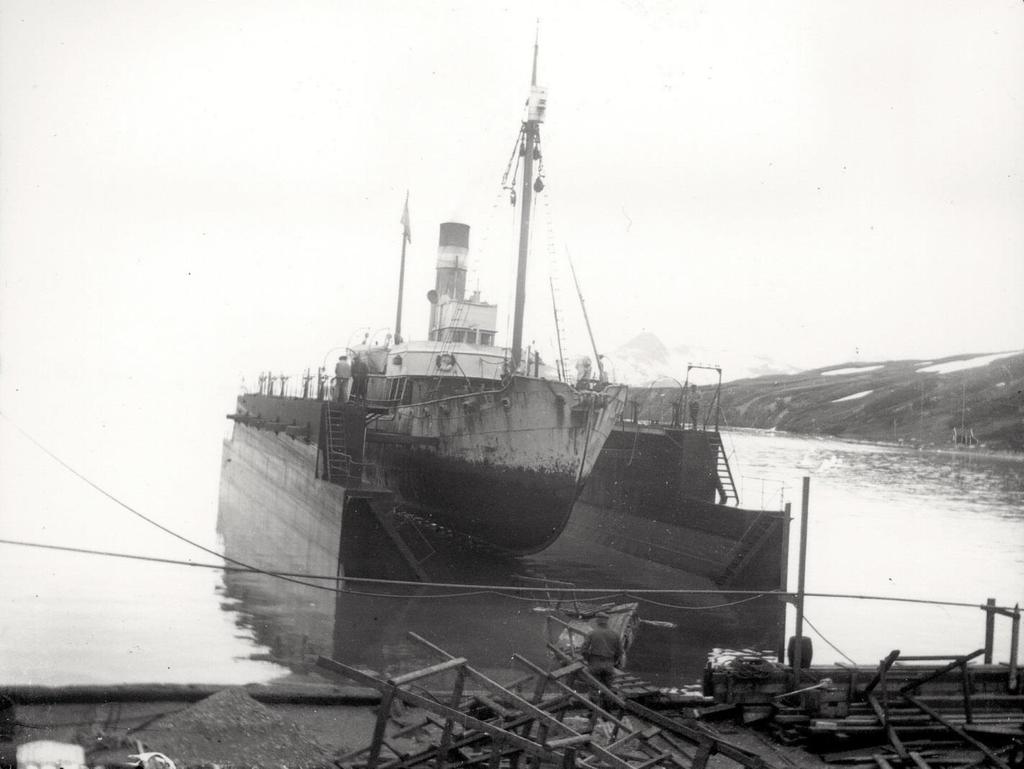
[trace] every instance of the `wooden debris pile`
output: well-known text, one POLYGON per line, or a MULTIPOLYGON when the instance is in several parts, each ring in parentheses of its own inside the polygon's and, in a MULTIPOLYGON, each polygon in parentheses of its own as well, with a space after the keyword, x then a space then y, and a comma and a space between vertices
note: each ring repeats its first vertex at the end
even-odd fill
POLYGON ((649 709, 605 686, 587 672, 586 666, 551 647, 562 666, 549 670, 516 654, 513 659, 525 675, 504 685, 473 668, 465 658, 454 656, 410 632, 412 639, 439 656, 438 664, 386 680, 322 656, 318 661, 318 670, 336 677, 352 680, 381 691, 382 699, 370 745, 335 760, 343 769, 452 769, 479 766, 489 769, 518 769, 525 760, 530 769, 546 766, 624 769, 704 769, 712 755, 721 755, 749 769, 764 769, 765 763, 753 753, 724 739, 707 725, 683 721, 649 709), (439 695, 437 681, 454 679, 439 695))
POLYGON ((717 698, 734 706, 743 722, 766 725, 779 742, 803 745, 829 762, 886 769, 923 769, 940 766, 965 766, 983 763, 1003 769, 1024 764, 1024 697, 1019 690, 1019 682, 997 666, 971 666, 967 664, 984 653, 983 649, 967 655, 929 656, 903 656, 895 649, 872 671, 855 668, 815 668, 818 678, 809 670, 802 671, 800 687, 794 689, 791 670, 786 678, 766 673, 758 679, 728 681, 716 675, 713 684, 717 698))

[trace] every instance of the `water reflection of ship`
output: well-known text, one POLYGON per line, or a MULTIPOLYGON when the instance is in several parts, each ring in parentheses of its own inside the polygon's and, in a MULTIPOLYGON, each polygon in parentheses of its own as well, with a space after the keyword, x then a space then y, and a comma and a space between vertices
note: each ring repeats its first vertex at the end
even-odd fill
MULTIPOLYGON (((674 623, 678 629, 645 626, 631 654, 630 668, 653 680, 678 681, 677 675, 697 675, 706 649, 723 644, 739 647, 775 648, 782 639, 781 604, 774 596, 754 600, 718 593, 713 579, 622 551, 617 545, 585 539, 570 525, 565 534, 543 552, 515 558, 481 546, 414 516, 397 514, 389 520, 407 539, 423 575, 450 588, 423 587, 408 560, 369 505, 350 500, 344 508, 312 495, 304 505, 301 494, 281 495, 279 486, 266 483, 265 467, 254 470, 251 459, 267 460, 267 454, 243 456, 226 442, 219 525, 227 556, 266 568, 301 574, 342 577, 340 581, 321 580, 321 586, 342 588, 338 593, 312 589, 263 575, 227 573, 228 595, 241 600, 240 610, 249 617, 257 638, 286 661, 294 663, 304 654, 327 654, 380 671, 427 661, 421 648, 409 642, 406 633, 411 628, 443 646, 471 656, 496 674, 516 651, 538 659, 544 654, 544 616, 535 610, 545 605, 545 597, 515 589, 525 584, 519 575, 618 589, 624 595, 647 588, 676 588, 709 591, 695 596, 648 596, 639 603, 643 619, 674 623)), ((260 438, 283 447, 302 442, 261 429, 260 438)), ((298 480, 296 466, 278 462, 279 471, 298 480)), ((329 496, 332 484, 309 482, 329 496)))

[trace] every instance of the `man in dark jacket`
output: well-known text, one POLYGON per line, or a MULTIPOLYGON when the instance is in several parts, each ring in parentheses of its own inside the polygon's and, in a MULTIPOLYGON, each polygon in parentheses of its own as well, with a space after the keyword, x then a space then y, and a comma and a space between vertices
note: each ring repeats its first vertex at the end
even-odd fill
POLYGON ((357 354, 354 359, 351 365, 352 387, 352 396, 362 399, 366 399, 367 389, 367 383, 369 372, 369 367, 362 355, 357 354))
POLYGON ((621 663, 623 655, 622 643, 619 634, 608 626, 609 616, 602 612, 595 616, 597 624, 588 635, 581 646, 581 653, 588 666, 588 671, 600 682, 607 687, 611 687, 615 667, 621 663))

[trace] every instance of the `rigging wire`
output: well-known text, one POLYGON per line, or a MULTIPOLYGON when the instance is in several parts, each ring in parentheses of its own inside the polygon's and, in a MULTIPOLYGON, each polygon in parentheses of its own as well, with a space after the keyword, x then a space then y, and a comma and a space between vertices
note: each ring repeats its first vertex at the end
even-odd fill
POLYGON ((858 664, 855 661, 840 649, 826 637, 821 632, 807 617, 804 613, 803 619, 825 643, 849 662, 855 666, 858 664))
MULTIPOLYGON (((173 537, 233 565, 207 564, 144 556, 5 539, 0 539, 0 544, 31 547, 175 564, 203 568, 253 572, 302 586, 338 593, 350 591, 304 581, 311 579, 419 588, 434 588, 467 591, 477 594, 488 592, 501 594, 551 592, 552 586, 533 587, 522 585, 487 585, 460 583, 445 583, 353 577, 286 573, 261 568, 219 553, 192 540, 134 509, 72 467, 22 428, 1 410, 0 415, 39 449, 59 465, 120 507, 173 537)), ((759 597, 771 596, 790 597, 793 593, 780 590, 766 591, 719 589, 659 588, 572 587, 573 592, 584 594, 606 594, 631 596, 635 600, 650 602, 649 595, 739 595, 759 597)), ((804 592, 805 597, 884 601, 988 610, 992 608, 984 604, 927 599, 836 593, 804 592)), ((1012 606, 995 607, 1012 612, 1012 606)), ((381 597, 418 597, 393 595, 386 596, 381 597)), ((423 597, 458 597, 452 596, 418 596, 423 597)))
MULTIPOLYGON (((769 592, 762 592, 738 600, 714 605, 702 606, 690 606, 661 602, 650 599, 646 599, 638 596, 634 599, 656 606, 680 610, 706 610, 726 608, 742 604, 770 596, 777 595, 769 592)), ((628 593, 626 597, 632 597, 628 593)))
MULTIPOLYGON (((414 596, 406 594, 373 594, 382 597, 430 598, 439 597, 457 597, 487 593, 515 599, 522 598, 509 593, 549 593, 563 588, 540 586, 428 582, 273 571, 245 565, 224 565, 73 547, 6 539, 0 539, 0 544, 44 549, 217 570, 229 572, 254 573, 281 579, 292 577, 314 580, 423 589, 444 589, 468 591, 464 593, 424 596, 414 596)), ((692 607, 656 602, 647 595, 729 595, 750 596, 736 603, 764 597, 792 597, 794 593, 782 591, 682 588, 579 587, 573 586, 571 592, 585 594, 589 601, 612 600, 620 596, 634 600, 670 608, 687 609, 716 607, 692 607)), ((887 601, 959 608, 986 609, 984 604, 884 596, 806 592, 805 597, 887 601)), ((343 593, 356 592, 348 589, 327 588, 311 584, 307 586, 343 593)), ((995 608, 1013 611, 1011 606, 998 606, 995 608)), ((532 600, 542 600, 544 596, 538 596, 532 600)), ((225 556, 214 553, 219 557, 229 561, 225 556)))

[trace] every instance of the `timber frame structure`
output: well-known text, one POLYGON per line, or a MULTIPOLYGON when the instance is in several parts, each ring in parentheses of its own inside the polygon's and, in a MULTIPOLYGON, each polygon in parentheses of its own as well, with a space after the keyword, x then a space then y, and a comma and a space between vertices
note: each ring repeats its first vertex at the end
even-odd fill
POLYGON ((437 664, 386 680, 325 657, 318 658, 318 670, 335 678, 348 679, 379 691, 382 696, 371 744, 335 760, 343 769, 459 769, 476 766, 492 769, 538 769, 542 766, 626 769, 704 769, 710 756, 717 753, 748 769, 764 769, 766 764, 755 754, 720 737, 704 724, 686 723, 654 711, 617 694, 589 674, 584 663, 571 660, 549 646, 562 666, 549 670, 517 654, 513 658, 526 675, 504 685, 414 633, 408 636, 440 658, 437 664), (402 706, 397 703, 423 711, 411 724, 395 719, 402 706), (439 675, 449 682, 443 697, 436 694, 439 675), (414 747, 406 747, 401 740, 415 734, 414 747), (424 688, 432 677, 436 686, 424 688))

